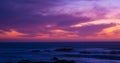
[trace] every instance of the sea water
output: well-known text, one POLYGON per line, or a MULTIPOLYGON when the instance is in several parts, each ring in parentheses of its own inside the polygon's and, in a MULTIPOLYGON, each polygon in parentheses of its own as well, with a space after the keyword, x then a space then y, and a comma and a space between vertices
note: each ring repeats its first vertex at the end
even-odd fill
POLYGON ((120 63, 120 60, 116 58, 116 59, 103 58, 99 57, 92 57, 95 55, 104 56, 108 55, 113 56, 118 56, 119 59, 120 55, 120 54, 103 54, 102 52, 116 51, 119 51, 120 49, 120 43, 118 42, 18 42, 10 43, 12 42, 7 43, 5 42, 1 42, 0 45, 0 63, 9 62, 17 63, 19 61, 23 60, 40 61, 52 61, 53 56, 54 57, 57 57, 61 59, 73 60, 77 62, 78 63, 120 63), (72 48, 75 50, 71 52, 59 52, 53 51, 58 48, 72 48), (80 56, 79 55, 82 50, 88 51, 90 52, 94 52, 91 54, 83 54, 83 55, 83 56, 80 56), (30 52, 33 50, 39 50, 42 52, 30 52), (46 52, 45 50, 49 50, 51 52, 46 52), (67 54, 70 56, 65 56, 63 55, 67 54), (84 56, 85 55, 86 55, 88 56, 84 56))

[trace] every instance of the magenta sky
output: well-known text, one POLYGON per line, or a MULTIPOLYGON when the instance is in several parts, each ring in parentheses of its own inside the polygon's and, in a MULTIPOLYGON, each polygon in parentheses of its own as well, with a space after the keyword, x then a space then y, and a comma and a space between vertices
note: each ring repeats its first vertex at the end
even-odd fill
POLYGON ((0 3, 0 41, 39 41, 37 42, 46 41, 120 41, 120 0, 4 0, 6 1, 1 0, 0 3))

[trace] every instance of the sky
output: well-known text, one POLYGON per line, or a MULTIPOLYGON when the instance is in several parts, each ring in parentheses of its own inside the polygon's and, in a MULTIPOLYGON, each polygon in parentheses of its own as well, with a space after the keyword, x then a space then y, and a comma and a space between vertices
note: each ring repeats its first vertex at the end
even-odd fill
POLYGON ((28 42, 32 41, 43 42, 62 41, 60 42, 71 41, 79 41, 77 42, 84 41, 120 41, 120 0, 0 0, 0 42, 4 41, 7 42, 19 41, 28 42))

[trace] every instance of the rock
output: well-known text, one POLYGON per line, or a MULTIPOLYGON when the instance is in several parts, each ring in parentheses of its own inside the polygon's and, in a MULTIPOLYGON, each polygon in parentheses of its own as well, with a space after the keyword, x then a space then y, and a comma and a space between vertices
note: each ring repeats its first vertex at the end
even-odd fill
POLYGON ((24 60, 17 62, 20 63, 53 63, 53 62, 41 61, 35 62, 28 60, 24 60))
POLYGON ((53 57, 54 62, 53 60, 53 62, 43 61, 34 62, 29 60, 24 60, 17 62, 20 63, 75 63, 75 61, 71 60, 60 60, 56 57, 53 57))
POLYGON ((23 60, 21 61, 17 62, 19 63, 34 63, 32 61, 28 60, 23 60))
POLYGON ((91 54, 91 52, 85 51, 80 51, 81 54, 91 54))
POLYGON ((75 61, 71 60, 63 60, 65 59, 61 60, 56 57, 53 57, 54 63, 75 63, 75 61))
POLYGON ((42 51, 39 50, 33 50, 31 52, 37 53, 42 51))
POLYGON ((5 63, 13 63, 11 62, 2 62, 5 63))
POLYGON ((22 57, 14 56, 9 56, 12 58, 20 58, 22 57))
POLYGON ((111 51, 110 54, 120 54, 120 51, 111 51))
POLYGON ((56 57, 53 57, 54 62, 55 61, 60 60, 56 57))
POLYGON ((43 50, 46 52, 51 52, 51 50, 43 50))
POLYGON ((54 51, 61 52, 69 52, 73 51, 73 48, 57 48, 59 49, 55 49, 54 51))
POLYGON ((41 61, 39 62, 31 62, 34 63, 53 63, 53 62, 41 61))
POLYGON ((75 63, 75 61, 71 60, 58 60, 53 63, 75 63))

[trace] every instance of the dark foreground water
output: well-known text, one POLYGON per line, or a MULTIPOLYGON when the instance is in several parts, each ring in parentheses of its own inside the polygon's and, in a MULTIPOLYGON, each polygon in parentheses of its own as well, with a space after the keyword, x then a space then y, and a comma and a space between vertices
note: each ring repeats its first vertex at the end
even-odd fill
POLYGON ((5 49, 7 48, 10 49, 8 48, 12 49, 10 48, 17 49, 26 49, 37 48, 41 48, 39 49, 44 48, 42 49, 47 48, 52 48, 63 47, 67 47, 80 48, 109 48, 116 49, 120 49, 120 42, 41 42, 43 43, 39 42, 41 43, 36 42, 32 42, 28 43, 29 42, 23 43, 24 42, 21 42, 17 43, 0 43, 0 49, 6 48, 5 49))
POLYGON ((16 63, 21 60, 25 60, 40 61, 51 61, 52 56, 53 57, 57 57, 61 59, 75 60, 78 63, 120 63, 120 43, 118 42, 53 42, 55 43, 51 42, 46 42, 48 43, 44 42, 40 43, 36 42, 38 43, 33 42, 27 43, 29 42, 25 43, 20 43, 20 42, 18 43, 0 43, 0 63, 7 62, 11 62, 16 63), (69 52, 59 51, 59 52, 54 50, 58 48, 70 48, 74 49, 73 51, 69 52), (34 50, 40 50, 40 53, 39 51, 35 52, 34 50), (81 52, 83 53, 80 53, 81 52))

